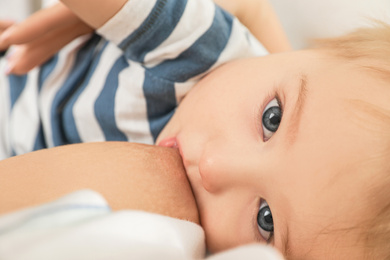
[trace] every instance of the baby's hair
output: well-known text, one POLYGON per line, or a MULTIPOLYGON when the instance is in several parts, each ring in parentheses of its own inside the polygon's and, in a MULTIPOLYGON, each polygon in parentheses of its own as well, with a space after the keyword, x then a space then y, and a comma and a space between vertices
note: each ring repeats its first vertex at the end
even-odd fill
MULTIPOLYGON (((379 21, 374 21, 374 26, 358 29, 350 33, 343 36, 333 38, 314 40, 315 47, 327 51, 339 58, 345 59, 347 61, 353 61, 369 72, 375 72, 374 76, 385 81, 390 91, 390 25, 379 21)), ((366 248, 366 259, 390 259, 390 105, 386 108, 381 108, 382 119, 381 126, 386 129, 381 129, 384 138, 383 143, 385 147, 381 156, 381 165, 376 169, 371 170, 374 175, 379 175, 380 179, 378 187, 374 187, 370 194, 362 194, 362 196, 371 196, 372 204, 376 208, 374 212, 370 212, 367 208, 367 214, 372 214, 373 218, 369 222, 359 227, 359 230, 364 230, 362 236, 363 241, 366 248)))
POLYGON ((390 80, 390 25, 384 22, 376 20, 373 20, 373 26, 363 27, 356 30, 343 36, 332 38, 314 40, 315 47, 332 51, 338 57, 347 59, 360 61, 360 65, 367 68, 373 69, 389 80, 390 80), (374 66, 370 61, 373 61, 374 66))

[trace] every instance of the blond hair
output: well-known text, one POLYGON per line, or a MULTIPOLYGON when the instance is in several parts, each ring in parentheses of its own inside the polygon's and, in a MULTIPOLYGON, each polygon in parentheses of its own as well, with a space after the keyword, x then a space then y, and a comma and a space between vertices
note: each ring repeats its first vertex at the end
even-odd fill
MULTIPOLYGON (((358 29, 346 35, 339 37, 327 39, 314 40, 315 47, 331 52, 337 57, 347 60, 353 60, 361 67, 375 73, 378 78, 382 78, 390 88, 390 25, 379 21, 374 21, 374 26, 358 29)), ((389 98, 389 106, 383 109, 384 113, 380 113, 386 117, 385 124, 383 121, 381 132, 385 134, 384 146, 383 154, 380 156, 381 164, 377 169, 370 169, 380 176, 380 183, 368 194, 361 194, 364 196, 370 196, 373 204, 377 209, 371 213, 368 209, 366 214, 375 214, 369 223, 365 223, 358 228, 363 231, 363 242, 366 249, 366 259, 390 259, 390 123, 390 95, 389 98)))
POLYGON ((339 57, 347 59, 360 61, 360 66, 371 69, 378 72, 388 80, 390 80, 390 25, 378 20, 372 20, 373 26, 360 28, 343 36, 333 38, 321 39, 317 39, 313 41, 315 47, 328 50, 334 53, 339 57))

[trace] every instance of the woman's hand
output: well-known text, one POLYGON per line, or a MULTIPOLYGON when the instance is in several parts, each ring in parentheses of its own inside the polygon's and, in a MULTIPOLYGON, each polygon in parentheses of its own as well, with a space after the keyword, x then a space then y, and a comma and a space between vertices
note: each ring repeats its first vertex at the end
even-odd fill
POLYGON ((81 20, 64 5, 60 2, 48 8, 44 9, 37 12, 22 22, 17 24, 12 24, 9 22, 0 23, 0 51, 8 48, 12 45, 11 52, 7 54, 8 64, 8 68, 6 72, 19 75, 26 73, 35 67, 40 65, 49 59, 63 47, 77 37, 91 32, 94 30, 81 20))
MULTIPOLYGON (((1 36, 4 32, 5 31, 14 24, 14 22, 10 20, 0 20, 0 38, 1 36)), ((7 48, 7 46, 2 46, 1 48, 0 46, 0 51, 5 51, 7 48)))
MULTIPOLYGON (((12 25, 13 25, 14 22, 9 20, 0 20, 0 37, 1 35, 6 29, 12 25)), ((4 56, 4 55, 6 52, 7 48, 5 47, 1 48, 0 49, 0 57, 4 56)))

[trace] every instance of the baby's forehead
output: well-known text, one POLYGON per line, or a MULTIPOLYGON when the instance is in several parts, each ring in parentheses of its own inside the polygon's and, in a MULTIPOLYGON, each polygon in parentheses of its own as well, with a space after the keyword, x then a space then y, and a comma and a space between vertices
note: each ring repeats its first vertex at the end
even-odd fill
POLYGON ((313 64, 314 69, 309 68, 308 79, 309 85, 308 89, 313 88, 322 89, 322 94, 318 97, 321 99, 328 97, 335 100, 343 100, 342 106, 356 108, 356 106, 361 108, 364 103, 366 108, 370 106, 382 110, 390 111, 390 67, 386 67, 384 63, 370 59, 361 59, 347 60, 331 54, 327 54, 322 51, 317 51, 322 53, 322 57, 327 57, 313 62, 318 64, 313 64), (311 79, 321 78, 322 81, 317 85, 318 81, 313 80, 314 85, 310 85, 311 79))
POLYGON ((381 60, 368 57, 347 58, 336 53, 322 50, 317 50, 328 58, 326 60, 329 64, 328 69, 332 70, 336 70, 339 68, 343 68, 346 73, 343 73, 344 78, 351 80, 351 82, 355 84, 350 86, 354 88, 359 87, 359 88, 368 90, 372 92, 380 92, 383 98, 383 94, 389 98, 390 94, 390 62, 384 62, 381 60))

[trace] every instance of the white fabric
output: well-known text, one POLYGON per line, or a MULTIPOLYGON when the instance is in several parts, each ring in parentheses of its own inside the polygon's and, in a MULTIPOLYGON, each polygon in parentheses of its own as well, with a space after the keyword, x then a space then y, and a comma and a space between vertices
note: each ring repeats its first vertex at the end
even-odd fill
MULTIPOLYGON (((9 136, 9 128, 8 124, 5 123, 0 125, 0 158, 4 158, 8 156, 10 153, 10 149, 11 151, 9 140, 7 140, 6 136, 9 136)), ((9 114, 10 100, 3 100, 5 101, 0 103, 0 122, 9 122, 9 114)), ((9 88, 8 88, 6 79, 4 77, 0 77, 0 96, 9 96, 9 88)), ((0 72, 5 71, 6 67, 6 62, 4 59, 0 59, 0 72)))
POLYGON ((27 86, 37 83, 38 71, 39 70, 35 69, 30 72, 30 76, 27 80, 26 86, 26 91, 23 91, 20 97, 15 104, 15 108, 13 111, 10 121, 10 128, 15 130, 10 133, 11 145, 16 153, 19 153, 28 150, 33 150, 36 135, 38 131, 39 125, 39 117, 38 106, 37 102, 38 92, 36 88, 29 87, 27 86), (13 126, 18 126, 20 125, 27 125, 31 126, 31 131, 24 128, 16 128, 13 126))
POLYGON ((197 1, 199 2, 189 1, 187 6, 180 21, 171 34, 159 47, 159 48, 154 51, 149 52, 145 57, 145 62, 148 63, 148 67, 156 66, 158 63, 164 60, 176 58, 179 54, 190 47, 208 30, 212 23, 214 18, 215 6, 211 1, 197 1), (202 15, 199 15, 199 10, 202 10, 202 15), (182 35, 188 35, 183 39, 182 35))
MULTIPOLYGON (((99 194, 91 190, 80 190, 72 193, 52 202, 12 213, 0 216, 0 260, 26 260, 37 259, 41 260, 64 259, 80 260, 89 259, 181 259, 203 259, 205 252, 204 234, 202 229, 199 225, 186 221, 140 211, 127 210, 112 212, 103 197, 99 194)), ((209 260, 251 259, 274 260, 282 259, 278 253, 270 247, 258 245, 249 245, 208 257, 209 260)))
POLYGON ((271 247, 257 244, 249 244, 251 245, 246 245, 213 255, 207 258, 207 260, 237 260, 241 259, 246 260, 283 260, 283 256, 271 247))
POLYGON ((140 27, 151 11, 156 3, 156 0, 150 0, 146 1, 128 1, 118 13, 116 14, 101 27, 97 30, 101 35, 110 34, 110 41, 118 45, 119 45, 124 38, 129 35, 135 30, 140 27), (132 24, 122 22, 131 17, 132 24))
POLYGON ((95 116, 94 109, 95 102, 104 86, 105 82, 101 80, 103 75, 105 79, 110 71, 105 68, 112 67, 115 62, 122 54, 119 49, 112 45, 107 46, 108 51, 103 53, 101 58, 101 62, 98 64, 94 74, 90 80, 90 84, 88 84, 85 90, 81 93, 80 97, 73 107, 73 114, 83 113, 87 115, 81 118, 75 116, 75 122, 79 130, 80 138, 83 140, 93 139, 97 141, 104 141, 105 139, 104 134, 100 127, 98 122, 95 116))
POLYGON ((204 236, 201 227, 190 222, 144 212, 131 210, 112 212, 104 199, 98 193, 88 190, 84 190, 72 193, 53 202, 0 217, 0 259, 4 260, 39 259, 74 259, 198 259, 203 257, 204 251, 204 236))

